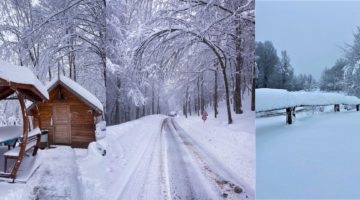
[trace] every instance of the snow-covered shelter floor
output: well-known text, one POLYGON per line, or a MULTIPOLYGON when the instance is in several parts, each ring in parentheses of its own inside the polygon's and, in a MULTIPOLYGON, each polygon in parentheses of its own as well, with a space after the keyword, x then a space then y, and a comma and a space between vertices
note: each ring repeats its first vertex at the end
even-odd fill
POLYGON ((359 126, 357 122, 360 118, 360 112, 352 111, 345 111, 338 113, 323 113, 310 116, 305 114, 299 116, 296 122, 292 125, 286 125, 284 121, 284 116, 262 118, 256 119, 257 143, 256 149, 257 155, 257 172, 256 170, 257 196, 258 199, 289 199, 296 198, 305 199, 314 198, 333 199, 337 198, 344 199, 350 198, 355 199, 360 199, 360 190, 356 186, 360 185, 360 161, 359 157, 360 147, 360 135, 359 126))
MULTIPOLYGON (((53 149, 43 150, 39 150, 38 154, 32 164, 36 167, 26 182, 22 182, 10 183, 2 181, 0 183, 0 189, 1 199, 9 200, 26 199, 81 199, 77 173, 77 168, 74 150, 69 147, 62 146, 53 149)), ((29 158, 25 158, 25 163, 21 164, 22 168, 29 167, 31 163, 26 161, 29 158)), ((19 180, 23 177, 21 169, 19 172, 19 180)))
MULTIPOLYGON (((22 161, 22 163, 19 170, 18 169, 17 177, 15 181, 18 182, 27 182, 32 175, 36 170, 38 168, 39 164, 37 161, 37 156, 32 156, 31 153, 28 153, 24 158, 22 161)), ((0 146, 0 170, 3 171, 4 169, 4 158, 3 154, 8 151, 8 147, 6 146, 0 146)), ((7 165, 7 169, 11 168, 15 162, 15 160, 13 159, 9 159, 7 165)))

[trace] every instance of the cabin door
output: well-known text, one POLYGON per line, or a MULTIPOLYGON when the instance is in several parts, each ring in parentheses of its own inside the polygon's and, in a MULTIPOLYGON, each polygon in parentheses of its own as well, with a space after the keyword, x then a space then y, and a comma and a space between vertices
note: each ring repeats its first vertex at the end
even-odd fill
POLYGON ((71 130, 70 125, 71 127, 70 116, 70 112, 69 105, 65 104, 58 104, 53 106, 53 113, 54 139, 54 143, 57 144, 66 144, 70 145, 71 143, 71 130))

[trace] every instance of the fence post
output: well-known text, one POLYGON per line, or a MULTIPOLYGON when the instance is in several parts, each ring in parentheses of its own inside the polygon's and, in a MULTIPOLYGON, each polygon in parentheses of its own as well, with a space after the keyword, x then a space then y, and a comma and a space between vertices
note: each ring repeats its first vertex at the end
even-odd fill
POLYGON ((340 112, 340 108, 339 104, 335 104, 334 107, 334 112, 340 112))
POLYGON ((359 103, 357 106, 356 104, 356 111, 359 111, 360 110, 359 106, 360 107, 359 103))
POLYGON ((292 108, 286 108, 287 118, 286 122, 287 120, 287 124, 292 124, 292 108))

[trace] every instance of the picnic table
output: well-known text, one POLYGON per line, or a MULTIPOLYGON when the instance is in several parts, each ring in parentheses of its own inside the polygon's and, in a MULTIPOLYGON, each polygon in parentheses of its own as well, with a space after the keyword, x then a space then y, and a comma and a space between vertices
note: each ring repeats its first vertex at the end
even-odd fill
POLYGON ((23 132, 23 127, 21 126, 3 126, 5 127, 0 127, 0 144, 4 144, 10 142, 15 141, 22 136, 23 132))

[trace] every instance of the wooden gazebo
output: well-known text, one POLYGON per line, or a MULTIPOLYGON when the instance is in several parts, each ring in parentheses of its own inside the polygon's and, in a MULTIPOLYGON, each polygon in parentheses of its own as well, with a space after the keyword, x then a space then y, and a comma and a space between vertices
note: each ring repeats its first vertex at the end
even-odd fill
POLYGON ((18 99, 20 106, 22 114, 23 122, 23 133, 20 138, 18 156, 17 154, 15 163, 10 172, 1 172, 0 175, 1 178, 10 178, 14 180, 16 178, 17 172, 20 167, 23 158, 26 152, 27 148, 27 143, 29 131, 29 119, 27 113, 26 114, 25 99, 34 102, 42 102, 48 100, 49 96, 47 91, 43 85, 34 74, 31 70, 26 67, 17 66, 1 61, 0 62, 0 100, 9 99, 18 99))

